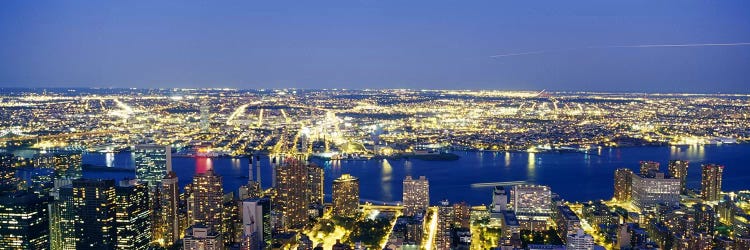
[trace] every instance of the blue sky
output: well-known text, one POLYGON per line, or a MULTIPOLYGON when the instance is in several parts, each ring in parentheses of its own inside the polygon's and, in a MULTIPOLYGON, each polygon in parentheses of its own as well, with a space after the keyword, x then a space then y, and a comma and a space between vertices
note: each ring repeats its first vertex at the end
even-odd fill
POLYGON ((626 91, 645 92, 727 92, 750 93, 750 46, 725 46, 610 48, 600 47, 657 44, 737 43, 750 42, 750 1, 364 1, 25 1, 7 0, 0 3, 0 87, 224 87, 247 88, 289 87, 306 88, 391 88, 626 91), (532 52, 551 51, 547 53, 492 58, 493 55, 532 52))

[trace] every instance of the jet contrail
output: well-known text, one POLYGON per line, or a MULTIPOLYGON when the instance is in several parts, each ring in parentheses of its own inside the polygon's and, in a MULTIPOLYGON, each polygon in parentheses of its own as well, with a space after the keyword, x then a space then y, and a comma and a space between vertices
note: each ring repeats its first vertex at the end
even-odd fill
POLYGON ((610 48, 646 48, 669 47, 703 47, 726 46, 750 46, 750 42, 741 42, 739 43, 711 43, 689 44, 656 44, 634 45, 622 45, 600 46, 593 46, 577 48, 556 49, 550 50, 544 50, 523 52, 515 53, 501 54, 490 56, 490 58, 510 57, 526 55, 543 54, 549 53, 570 51, 577 50, 593 49, 610 48))

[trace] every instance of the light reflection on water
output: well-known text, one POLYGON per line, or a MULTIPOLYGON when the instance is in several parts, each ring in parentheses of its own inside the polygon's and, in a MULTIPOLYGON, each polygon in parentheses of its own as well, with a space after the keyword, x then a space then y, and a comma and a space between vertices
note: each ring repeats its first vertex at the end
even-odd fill
POLYGON ((381 190, 385 201, 389 201, 393 200, 393 195, 391 189, 392 183, 392 167, 391 165, 387 159, 383 159, 382 163, 381 164, 381 190))

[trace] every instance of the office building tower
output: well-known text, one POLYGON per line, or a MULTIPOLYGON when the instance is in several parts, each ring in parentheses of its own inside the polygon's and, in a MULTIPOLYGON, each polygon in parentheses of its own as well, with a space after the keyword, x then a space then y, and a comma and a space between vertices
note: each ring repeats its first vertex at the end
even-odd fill
POLYGON ((82 155, 80 152, 64 151, 58 151, 54 152, 46 152, 35 155, 33 160, 35 168, 46 168, 53 169, 55 178, 67 178, 74 179, 82 177, 82 155))
POLYGON ((270 198, 257 198, 255 199, 248 199, 241 202, 241 210, 243 230, 241 241, 244 249, 251 250, 256 250, 264 248, 271 245, 272 236, 271 209, 270 198))
POLYGON ((404 216, 412 216, 416 214, 424 214, 429 206, 429 182, 425 176, 420 176, 419 179, 414 179, 410 176, 406 176, 403 182, 403 196, 404 216))
POLYGON ((55 216, 60 229, 59 235, 52 241, 53 249, 115 249, 117 245, 116 239, 117 231, 115 218, 117 209, 115 185, 114 180, 77 179, 72 181, 71 185, 61 187, 59 191, 59 200, 54 211, 59 213, 55 216))
POLYGON ((436 249, 441 250, 447 250, 451 249, 452 238, 451 231, 454 225, 453 218, 454 220, 453 208, 450 204, 448 200, 443 200, 438 207, 437 221, 437 225, 435 237, 435 245, 436 249))
POLYGON ((632 180, 633 172, 629 169, 625 168, 615 169, 614 186, 614 199, 622 202, 631 200, 632 188, 632 180))
POLYGON ((14 165, 15 161, 15 155, 8 153, 0 153, 0 193, 4 190, 13 190, 17 188, 18 184, 18 180, 15 176, 15 172, 16 170, 14 165))
POLYGON ((216 175, 211 168, 205 172, 197 174, 193 179, 190 196, 188 199, 188 216, 190 220, 190 225, 201 225, 210 228, 212 232, 222 234, 223 195, 222 180, 221 176, 216 175))
POLYGON ((149 200, 149 190, 145 183, 139 183, 133 180, 120 181, 120 185, 115 188, 116 196, 116 214, 115 221, 116 227, 117 249, 137 249, 144 250, 148 248, 152 238, 152 220, 149 200))
POLYGON ((658 162, 650 161, 641 161, 640 164, 640 175, 642 176, 653 177, 657 171, 658 173, 659 171, 660 164, 658 162))
POLYGON ((4 194, 0 194, 0 248, 7 249, 48 249, 50 244, 49 239, 49 233, 48 198, 41 198, 36 194, 28 192, 9 192, 4 194))
POLYGON ((308 174, 306 165, 302 162, 296 159, 288 158, 280 164, 275 165, 276 172, 275 184, 276 194, 274 205, 275 209, 280 216, 280 224, 278 227, 285 230, 302 228, 308 221, 308 199, 307 195, 308 181, 308 174))
POLYGON ((188 229, 186 234, 183 240, 183 250, 224 250, 224 245, 223 240, 220 234, 208 226, 205 226, 199 223, 192 226, 188 229))
POLYGON ((547 224, 547 220, 551 218, 552 212, 552 197, 550 188, 546 186, 536 185, 527 185, 517 185, 513 187, 512 202, 515 214, 521 226, 521 229, 536 230, 541 231, 546 229, 547 224))
POLYGON ((133 150, 135 163, 136 177, 139 181, 147 183, 149 187, 156 187, 161 180, 166 176, 167 172, 172 170, 171 162, 171 147, 151 144, 146 144, 142 145, 136 145, 133 150))
POLYGON ((495 213, 498 213, 508 209, 508 196, 506 191, 504 187, 502 186, 495 186, 493 190, 493 194, 491 211, 495 213))
POLYGON ((721 191, 723 170, 724 166, 713 164, 703 164, 702 167, 701 192, 701 198, 705 201, 719 201, 721 198, 721 191))
POLYGON ((312 206, 322 206, 324 202, 324 170, 319 166, 315 164, 307 164, 308 176, 308 192, 309 204, 312 206))
POLYGON ((664 173, 657 172, 651 177, 636 175, 632 175, 632 201, 634 205, 642 210, 646 210, 653 207, 658 204, 665 204, 669 206, 673 206, 678 204, 680 200, 680 180, 678 179, 665 178, 664 173))
POLYGON ((673 160, 669 162, 668 169, 669 174, 671 178, 679 179, 680 181, 681 189, 680 194, 687 194, 686 184, 686 180, 688 167, 688 161, 680 160, 673 160))
POLYGON ((154 225, 155 229, 154 241, 155 241, 164 247, 169 247, 179 240, 181 232, 181 229, 178 216, 179 204, 179 191, 178 178, 174 171, 169 171, 166 176, 162 179, 160 186, 159 195, 160 195, 159 202, 157 225, 154 225))
POLYGON ((502 232, 499 244, 503 249, 511 249, 520 248, 522 244, 520 233, 521 228, 516 216, 514 212, 510 210, 503 210, 500 215, 502 232))
POLYGON ((581 230, 580 218, 573 212, 569 206, 564 205, 562 206, 558 206, 555 215, 555 223, 557 226, 557 232, 561 239, 566 240, 568 235, 575 234, 580 228, 581 230))
POLYGON ((578 229, 576 233, 567 235, 566 245, 566 249, 571 250, 594 250, 594 240, 592 236, 588 234, 583 233, 583 229, 578 229))
POLYGON ((333 203, 333 214, 339 216, 355 216, 359 208, 359 179, 348 174, 343 174, 342 176, 333 181, 332 193, 333 203))

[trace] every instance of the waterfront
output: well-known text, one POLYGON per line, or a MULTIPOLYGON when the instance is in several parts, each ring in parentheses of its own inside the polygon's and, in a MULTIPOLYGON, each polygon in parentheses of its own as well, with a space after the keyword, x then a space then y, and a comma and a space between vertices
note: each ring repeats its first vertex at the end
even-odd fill
MULTIPOLYGON (((627 167, 637 171, 639 160, 659 161, 662 165, 662 169, 666 170, 667 161, 675 159, 689 160, 690 164, 687 184, 689 188, 700 188, 700 164, 709 162, 726 165, 722 189, 727 191, 748 189, 747 182, 750 178, 750 171, 745 157, 750 154, 750 144, 737 145, 703 146, 604 148, 592 155, 577 153, 530 153, 480 152, 462 151, 456 152, 461 158, 456 161, 388 160, 315 162, 325 168, 326 199, 330 200, 331 181, 346 172, 360 178, 362 201, 385 202, 397 202, 401 200, 402 180, 407 175, 417 176, 424 175, 430 180, 430 197, 433 204, 442 199, 453 201, 466 201, 472 204, 487 204, 490 200, 491 187, 471 187, 477 183, 518 181, 551 186, 553 191, 566 200, 583 201, 612 198, 614 169, 621 167, 627 167)), ((247 182, 249 160, 245 158, 184 158, 174 157, 173 167, 178 176, 181 187, 191 182, 193 174, 212 168, 224 178, 224 192, 236 191, 239 186, 247 182)), ((84 155, 84 164, 101 165, 122 168, 133 168, 130 153, 109 154, 89 153, 84 155)), ((134 173, 121 172, 85 171, 84 178, 120 178, 134 177, 134 173)), ((268 188, 272 183, 272 174, 269 159, 265 157, 261 158, 263 187, 268 188)))

